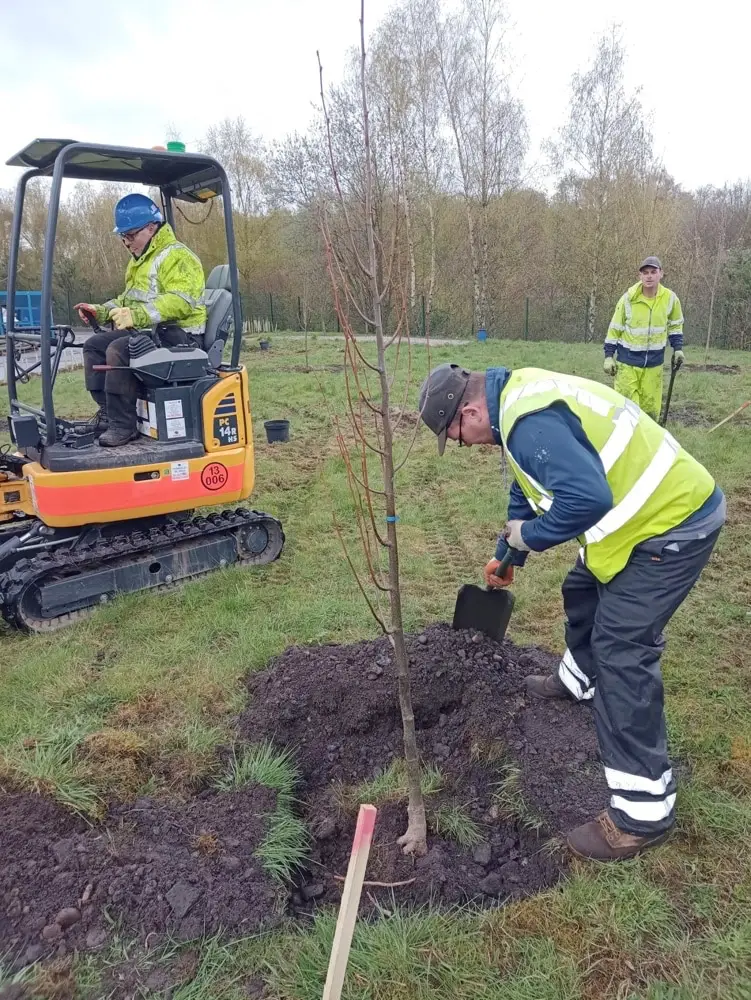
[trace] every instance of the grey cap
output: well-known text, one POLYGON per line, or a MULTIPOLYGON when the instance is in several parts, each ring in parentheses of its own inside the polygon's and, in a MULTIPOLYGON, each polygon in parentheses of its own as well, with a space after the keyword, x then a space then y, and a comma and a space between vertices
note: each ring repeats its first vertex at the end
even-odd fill
POLYGON ((419 399, 419 409, 422 420, 438 438, 438 452, 441 456, 445 450, 448 429, 453 421, 467 387, 471 372, 458 365, 445 363, 433 369, 421 387, 419 399))
POLYGON ((661 262, 658 257, 654 256, 647 256, 639 266, 639 271, 646 267, 653 267, 662 270, 662 266, 661 262))

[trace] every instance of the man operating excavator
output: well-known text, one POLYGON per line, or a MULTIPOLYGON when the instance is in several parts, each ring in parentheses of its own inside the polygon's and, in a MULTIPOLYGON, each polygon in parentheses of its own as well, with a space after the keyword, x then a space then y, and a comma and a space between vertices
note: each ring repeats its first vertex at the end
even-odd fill
POLYGON ((114 210, 115 232, 131 255, 126 272, 124 293, 103 304, 79 303, 75 306, 82 320, 89 326, 91 317, 101 324, 111 320, 115 330, 98 332, 89 337, 83 348, 86 387, 99 407, 95 421, 100 445, 111 448, 125 445, 137 437, 137 378, 128 370, 130 332, 149 330, 156 341, 167 348, 200 341, 206 322, 204 273, 200 260, 190 249, 181 243, 155 203, 145 195, 134 193, 119 199, 114 210), (105 373, 95 366, 111 366, 105 373))

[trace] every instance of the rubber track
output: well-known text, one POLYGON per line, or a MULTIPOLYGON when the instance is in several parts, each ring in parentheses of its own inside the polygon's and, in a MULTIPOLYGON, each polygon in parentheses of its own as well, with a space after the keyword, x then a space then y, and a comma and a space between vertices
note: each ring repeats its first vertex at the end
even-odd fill
MULTIPOLYGON (((156 549, 167 549, 212 535, 231 533, 259 522, 276 529, 281 536, 280 555, 284 542, 284 535, 280 522, 266 513, 239 507, 233 511, 221 511, 179 522, 169 522, 129 533, 125 532, 88 544, 43 552, 26 559, 19 559, 10 570, 0 575, 0 589, 3 599, 2 615, 11 625, 26 631, 43 632, 52 631, 90 616, 99 604, 47 619, 26 617, 19 605, 27 586, 59 571, 66 576, 73 576, 71 569, 78 568, 82 573, 99 568, 109 562, 150 552, 156 549)), ((215 570, 203 570, 170 583, 147 589, 156 591, 168 589, 215 570)), ((261 554, 240 556, 236 563, 259 564, 270 561, 261 554)), ((270 544, 274 542, 274 530, 270 534, 270 544)))

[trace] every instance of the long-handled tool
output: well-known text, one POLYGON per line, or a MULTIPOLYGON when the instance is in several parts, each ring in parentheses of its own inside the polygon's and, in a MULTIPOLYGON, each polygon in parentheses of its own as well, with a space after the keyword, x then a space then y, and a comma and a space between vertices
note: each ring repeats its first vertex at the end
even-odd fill
MULTIPOLYGON (((483 588, 467 583, 459 591, 456 602, 453 621, 453 629, 471 629, 482 632, 497 641, 503 640, 513 609, 515 599, 513 593, 507 590, 483 588)), ((516 551, 509 547, 503 559, 495 571, 495 576, 502 577, 510 565, 516 551)))
POLYGON ((671 359, 671 373, 669 382, 667 395, 663 412, 660 421, 660 426, 665 426, 669 410, 672 394, 675 379, 680 366, 675 364, 674 355, 671 359))

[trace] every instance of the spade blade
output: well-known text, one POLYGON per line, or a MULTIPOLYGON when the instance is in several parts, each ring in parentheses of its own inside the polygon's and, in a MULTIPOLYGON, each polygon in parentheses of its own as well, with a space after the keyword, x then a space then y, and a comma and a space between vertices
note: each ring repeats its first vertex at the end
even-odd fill
POLYGON ((456 602, 453 621, 453 629, 469 629, 482 632, 496 641, 501 641, 507 629, 514 605, 514 595, 508 590, 487 590, 471 584, 465 584, 459 591, 456 602))

